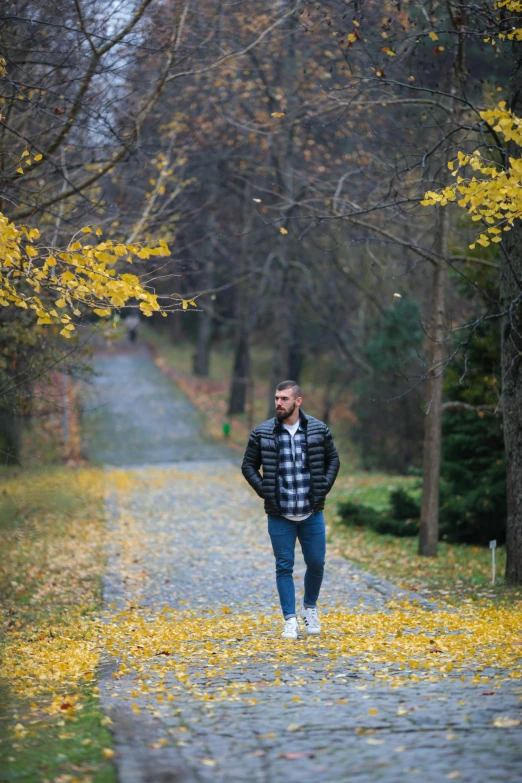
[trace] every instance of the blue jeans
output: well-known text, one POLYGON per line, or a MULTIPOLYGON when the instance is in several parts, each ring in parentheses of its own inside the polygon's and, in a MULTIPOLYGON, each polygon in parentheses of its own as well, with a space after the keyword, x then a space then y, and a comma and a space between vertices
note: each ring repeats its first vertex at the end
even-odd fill
POLYGON ((295 586, 293 576, 294 558, 296 538, 298 538, 301 545, 305 563, 307 567, 304 580, 304 606, 313 608, 317 602, 323 578, 326 548, 325 525, 323 513, 317 512, 301 522, 294 522, 280 516, 268 516, 268 529, 276 562, 276 582, 283 614, 286 619, 296 616, 295 586))

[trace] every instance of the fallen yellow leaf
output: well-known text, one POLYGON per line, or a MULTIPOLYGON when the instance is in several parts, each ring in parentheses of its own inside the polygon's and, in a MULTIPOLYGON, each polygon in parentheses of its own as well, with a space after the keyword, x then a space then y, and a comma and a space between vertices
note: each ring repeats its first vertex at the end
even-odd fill
POLYGON ((493 726, 500 728, 507 728, 514 727, 520 725, 521 720, 508 717, 509 716, 499 716, 493 720, 493 726))

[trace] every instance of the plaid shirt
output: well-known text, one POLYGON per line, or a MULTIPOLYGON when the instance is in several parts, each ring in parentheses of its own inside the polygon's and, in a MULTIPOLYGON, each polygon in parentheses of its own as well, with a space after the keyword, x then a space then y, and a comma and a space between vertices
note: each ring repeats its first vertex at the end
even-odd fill
POLYGON ((311 484, 307 453, 306 434, 301 424, 293 436, 295 453, 292 450, 292 435, 281 425, 279 436, 279 483, 281 516, 304 516, 312 513, 312 508, 309 499, 311 484))

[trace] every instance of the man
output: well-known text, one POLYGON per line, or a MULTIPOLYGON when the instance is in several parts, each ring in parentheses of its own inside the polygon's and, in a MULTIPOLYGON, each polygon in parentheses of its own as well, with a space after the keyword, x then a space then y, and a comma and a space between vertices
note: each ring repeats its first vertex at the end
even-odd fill
POLYGON ((296 538, 299 539, 307 568, 304 581, 304 598, 301 613, 308 634, 320 634, 320 625, 316 607, 323 577, 326 543, 323 510, 326 496, 333 486, 340 466, 340 462, 329 429, 323 422, 305 414, 301 409, 302 399, 301 389, 295 381, 287 380, 277 386, 275 397, 276 416, 259 425, 251 433, 242 464, 242 474, 265 503, 265 511, 268 516, 268 527, 276 563, 276 582, 285 622, 282 638, 296 639, 298 635, 293 569, 296 538))
POLYGON ((130 342, 132 343, 136 342, 138 329, 140 325, 140 316, 134 313, 131 313, 124 318, 124 324, 127 330, 130 342))

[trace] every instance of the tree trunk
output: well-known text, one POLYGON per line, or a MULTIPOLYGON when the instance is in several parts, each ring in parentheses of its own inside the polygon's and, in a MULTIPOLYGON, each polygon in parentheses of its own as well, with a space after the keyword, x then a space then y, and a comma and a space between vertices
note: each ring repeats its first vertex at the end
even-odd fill
MULTIPOLYGON (((210 369, 210 346, 212 334, 213 319, 212 314, 212 309, 209 301, 204 308, 203 312, 199 314, 199 321, 198 338, 194 360, 194 365, 193 370, 195 375, 203 377, 208 377, 210 369)), ((212 264, 210 261, 208 265, 207 284, 207 288, 211 288, 213 275, 212 270, 212 264)))
MULTIPOLYGON (((228 411, 229 415, 245 413, 247 399, 250 389, 250 365, 249 292, 248 283, 242 282, 236 287, 235 310, 235 350, 233 372, 230 389, 228 411)), ((248 240, 252 223, 252 215, 249 184, 245 182, 242 201, 242 218, 240 227, 241 237, 238 273, 239 277, 243 278, 247 264, 248 240)))
POLYGON ((180 311, 169 314, 168 318, 170 329, 170 339, 172 343, 177 344, 183 342, 184 336, 183 322, 182 320, 185 315, 184 311, 180 311))
MULTIPOLYGON (((275 416, 275 405, 274 398, 276 386, 281 382, 289 379, 289 350, 288 333, 283 322, 278 329, 278 333, 274 341, 272 359, 272 369, 270 382, 270 386, 268 392, 268 403, 267 418, 275 416)), ((279 327, 276 320, 276 328, 279 327)))
POLYGON ((294 309, 290 336, 290 340, 288 366, 288 379, 294 380, 299 384, 304 357, 303 350, 301 329, 294 309))
MULTIPOLYGON (((170 313, 165 320, 169 333, 170 341, 176 345, 182 343, 185 337, 185 330, 186 324, 182 319, 188 314, 182 310, 178 310, 170 313)), ((178 293, 183 297, 184 282, 181 276, 178 282, 178 293)))
POLYGON ((273 417, 275 413, 275 405, 274 398, 276 386, 281 382, 289 379, 291 338, 290 319, 290 311, 291 305, 286 295, 286 268, 280 274, 278 281, 279 287, 279 295, 274 297, 273 318, 273 347, 270 385, 268 391, 268 401, 267 418, 273 417))
POLYGON ((435 252, 440 259, 434 268, 432 284, 432 298, 430 324, 428 331, 430 341, 429 374, 427 393, 427 410, 425 419, 423 469, 423 487, 418 554, 431 557, 437 557, 439 525, 439 504, 441 449, 443 370, 445 326, 445 292, 447 272, 445 263, 448 247, 450 211, 448 207, 439 209, 435 252))
MULTIPOLYGON (((506 252, 500 255, 501 271, 500 289, 501 309, 508 312, 502 321, 502 346, 501 350, 503 415, 507 473, 506 581, 517 584, 522 584, 522 223, 518 219, 504 241, 506 252)), ((522 43, 514 41, 513 46, 513 69, 510 88, 510 107, 517 116, 522 116, 522 43)), ((508 147, 509 156, 520 158, 520 148, 511 143, 508 147)))
POLYGON ((269 391, 269 417, 274 416, 274 394, 277 384, 285 380, 293 380, 299 383, 304 358, 302 346, 302 341, 298 317, 291 299, 286 293, 285 286, 286 269, 283 273, 283 290, 274 307, 274 320, 275 334, 273 342, 272 375, 271 385, 269 391))
MULTIPOLYGON (((276 186, 288 203, 294 203, 298 200, 296 189, 296 173, 297 169, 295 139, 296 125, 299 121, 300 102, 298 93, 299 87, 298 51, 296 39, 297 19, 292 15, 285 24, 285 44, 283 56, 275 63, 278 86, 285 98, 286 104, 286 114, 284 130, 277 135, 277 142, 273 147, 273 161, 276 186)), ((289 260, 294 249, 292 231, 287 237, 279 235, 277 255, 279 259, 280 271, 275 280, 276 286, 273 301, 273 354, 270 387, 268 391, 268 418, 275 416, 274 395, 276 386, 281 381, 291 379, 290 373, 292 338, 292 303, 296 281, 291 279, 289 260)), ((288 233, 290 225, 287 221, 292 212, 285 210, 280 212, 284 227, 288 233)))
POLYGON ((230 392, 228 415, 245 413, 245 409, 249 385, 250 363, 250 353, 248 336, 244 333, 239 336, 236 343, 233 373, 230 392))
POLYGON ((511 232, 510 242, 516 243, 516 253, 508 253, 512 262, 511 266, 503 259, 501 278, 501 308, 510 312, 503 318, 502 329, 502 390, 504 435, 506 454, 507 483, 506 578, 511 583, 522 584, 522 291, 521 287, 522 275, 521 250, 522 246, 522 229, 519 223, 511 232))
POLYGON ((328 427, 330 421, 330 414, 338 396, 338 392, 334 394, 335 382, 338 374, 335 366, 332 366, 329 371, 326 380, 326 385, 323 397, 323 411, 321 419, 328 427))
POLYGON ((14 410, 8 410, 0 409, 0 459, 3 465, 9 466, 14 465, 20 466, 21 433, 20 418, 15 414, 14 410))
POLYGON ((213 327, 213 304, 209 293, 214 286, 214 239, 217 217, 217 212, 219 208, 218 195, 220 178, 219 173, 219 163, 213 167, 213 177, 211 181, 206 220, 206 232, 207 236, 205 245, 206 253, 203 282, 204 287, 202 301, 197 301, 204 311, 198 314, 199 319, 196 351, 194 355, 193 370, 194 375, 202 377, 208 377, 210 370, 210 349, 213 327))

